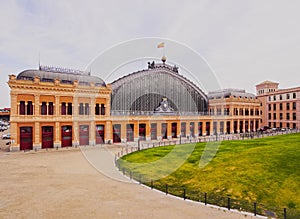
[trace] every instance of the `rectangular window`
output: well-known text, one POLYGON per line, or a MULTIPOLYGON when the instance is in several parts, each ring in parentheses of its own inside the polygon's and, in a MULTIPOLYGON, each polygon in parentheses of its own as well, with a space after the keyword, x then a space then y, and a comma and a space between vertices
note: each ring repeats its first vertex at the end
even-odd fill
POLYGON ((20 101, 20 103, 19 108, 20 106, 19 113, 21 115, 25 115, 25 101, 20 101))
POLYGON ((85 107, 84 112, 85 115, 89 115, 89 104, 87 103, 85 103, 85 107))
POLYGON ((293 102, 293 110, 296 110, 296 102, 293 102))
POLYGON ((293 99, 296 99, 296 93, 293 93, 293 99))
POLYGON ((276 95, 274 95, 273 98, 274 101, 276 101, 276 95))
POLYGON ((27 106, 27 115, 33 115, 33 106, 32 101, 28 101, 27 106))
POLYGON ((271 113, 268 114, 268 119, 271 120, 271 113))
POLYGON ((72 115, 72 110, 73 106, 72 108, 72 103, 69 102, 68 105, 67 109, 67 113, 68 115, 72 115))
POLYGON ((286 120, 290 120, 290 113, 286 113, 286 120))
POLYGON ((61 104, 61 115, 66 115, 66 104, 67 103, 63 102, 61 104))
POLYGON ((286 99, 290 99, 290 94, 286 94, 286 99))
POLYGON ((98 102, 95 107, 95 115, 100 115, 100 108, 98 102))
POLYGON ((244 113, 243 109, 241 107, 240 110, 239 115, 243 115, 244 113))
POLYGON ((41 109, 41 115, 47 115, 47 106, 46 102, 42 102, 41 109))
POLYGON ((293 113, 293 120, 296 120, 296 113, 293 113))
POLYGON ((281 112, 280 114, 280 120, 284 119, 283 118, 283 114, 281 112))
POLYGON ((273 127, 277 127, 277 126, 276 122, 273 122, 273 127))
POLYGON ((284 104, 280 103, 280 108, 279 106, 280 110, 283 110, 283 105, 284 104))
POLYGON ((101 115, 105 115, 105 105, 103 104, 101 104, 101 110, 100 108, 101 113, 100 111, 101 115))
POLYGON ((249 114, 249 109, 247 109, 249 108, 245 109, 245 115, 248 116, 249 114))
POLYGON ((276 111, 276 104, 273 104, 273 110, 276 111))
POLYGON ((53 102, 49 102, 48 105, 48 115, 53 115, 54 113, 54 111, 53 102))
POLYGON ((282 95, 280 93, 280 97, 279 95, 280 100, 282 100, 282 95))
POLYGON ((271 104, 268 104, 268 110, 271 111, 271 104))
POLYGON ((276 113, 273 113, 273 120, 276 120, 276 113))
POLYGON ((269 96, 269 101, 271 101, 271 96, 269 96))
POLYGON ((286 110, 290 110, 290 103, 286 103, 286 110))
POLYGON ((84 115, 84 110, 83 103, 80 103, 79 106, 79 115, 84 115))

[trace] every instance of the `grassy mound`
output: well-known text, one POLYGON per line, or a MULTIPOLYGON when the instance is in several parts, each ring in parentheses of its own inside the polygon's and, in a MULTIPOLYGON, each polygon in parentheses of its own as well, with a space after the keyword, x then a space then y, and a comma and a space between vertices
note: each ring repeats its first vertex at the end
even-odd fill
POLYGON ((170 146, 154 148, 137 152, 124 156, 118 161, 121 167, 132 172, 136 175, 142 175, 144 179, 148 179, 145 183, 150 185, 150 179, 155 179, 151 184, 155 187, 165 192, 167 183, 168 187, 168 193, 172 193, 176 195, 182 195, 184 187, 188 198, 199 200, 203 201, 202 197, 205 191, 208 195, 208 203, 210 199, 213 204, 226 205, 227 198, 231 197, 231 205, 236 208, 246 210, 253 212, 252 202, 258 203, 258 213, 267 215, 274 214, 278 216, 282 215, 283 208, 287 208, 288 212, 292 212, 297 218, 300 211, 300 133, 241 141, 222 141, 213 159, 203 169, 198 165, 206 145, 205 143, 192 144, 176 146, 170 146), (158 162, 168 155, 171 157, 164 162, 158 162), (179 161, 184 158, 183 165, 179 161), (165 175, 161 174, 165 170, 167 170, 165 175), (192 150, 191 154, 184 153, 192 150), (174 171, 170 172, 173 167, 174 171))

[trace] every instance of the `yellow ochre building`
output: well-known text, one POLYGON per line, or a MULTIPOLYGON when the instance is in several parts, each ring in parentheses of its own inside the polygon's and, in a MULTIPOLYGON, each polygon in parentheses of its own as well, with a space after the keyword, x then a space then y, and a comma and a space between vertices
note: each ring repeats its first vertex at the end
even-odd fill
POLYGON ((191 81, 179 73, 178 67, 169 65, 163 59, 162 63, 148 63, 148 68, 124 76, 107 85, 100 77, 92 76, 89 72, 45 66, 40 66, 35 70, 25 70, 17 75, 10 75, 8 83, 10 88, 11 104, 11 112, 10 116, 12 143, 10 147, 11 151, 73 146, 84 145, 94 145, 106 143, 132 142, 143 141, 164 141, 164 139, 191 138, 197 138, 204 136, 251 132, 258 130, 261 126, 262 103, 256 96, 239 89, 227 89, 213 92, 205 93, 191 81))

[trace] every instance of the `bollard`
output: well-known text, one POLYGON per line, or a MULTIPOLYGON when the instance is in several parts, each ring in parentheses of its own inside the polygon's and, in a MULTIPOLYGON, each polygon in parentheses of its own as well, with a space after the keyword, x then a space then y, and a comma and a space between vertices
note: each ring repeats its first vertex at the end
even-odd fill
POLYGON ((256 216, 256 202, 254 202, 254 216, 256 216))
POLYGON ((230 197, 228 197, 228 207, 227 205, 229 211, 230 209, 230 197))
POLYGON ((207 193, 205 191, 204 196, 204 200, 206 206, 207 204, 207 193))
POLYGON ((168 195, 168 184, 166 184, 165 189, 166 195, 168 195))
POLYGON ((186 200, 186 188, 184 188, 183 193, 183 199, 186 200))

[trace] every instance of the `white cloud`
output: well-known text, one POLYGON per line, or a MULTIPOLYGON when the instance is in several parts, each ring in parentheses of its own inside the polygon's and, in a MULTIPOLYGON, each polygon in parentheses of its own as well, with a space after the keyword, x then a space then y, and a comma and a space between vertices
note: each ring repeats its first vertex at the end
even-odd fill
MULTIPOLYGON (((234 87, 245 88, 253 93, 255 84, 266 79, 277 81, 283 86, 299 86, 298 72, 300 68, 300 64, 298 60, 300 49, 300 28, 297 22, 300 20, 299 5, 298 1, 240 1, 236 0, 220 1, 131 1, 70 1, 66 0, 56 1, 35 1, 31 0, 23 1, 2 1, 0 9, 0 53, 1 91, 8 92, 8 87, 5 82, 8 78, 7 74, 17 73, 24 69, 37 67, 39 52, 43 64, 47 64, 82 69, 96 56, 102 51, 117 43, 134 38, 155 36, 169 38, 183 43, 193 48, 205 57, 215 71, 224 87, 234 87)), ((9 97, 0 100, 0 107, 8 105, 9 97)))

